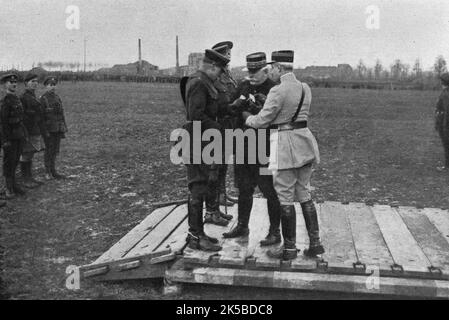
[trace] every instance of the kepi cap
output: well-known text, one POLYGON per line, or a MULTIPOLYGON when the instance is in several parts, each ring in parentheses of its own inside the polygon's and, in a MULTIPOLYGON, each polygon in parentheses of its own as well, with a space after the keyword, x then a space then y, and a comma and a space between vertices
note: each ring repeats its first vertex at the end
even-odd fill
POLYGON ((242 71, 246 71, 254 73, 267 66, 266 54, 263 52, 256 52, 258 53, 253 53, 246 56, 246 58, 247 66, 242 71))
POLYGON ((280 51, 276 51, 272 52, 271 60, 273 60, 268 64, 277 63, 275 62, 284 63, 293 63, 294 61, 294 51, 290 50, 282 50, 280 51))

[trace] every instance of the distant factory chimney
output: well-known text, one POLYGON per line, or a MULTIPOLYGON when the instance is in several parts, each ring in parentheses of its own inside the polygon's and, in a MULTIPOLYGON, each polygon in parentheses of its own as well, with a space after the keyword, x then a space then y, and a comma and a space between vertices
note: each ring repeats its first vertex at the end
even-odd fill
POLYGON ((142 63, 141 46, 141 40, 139 37, 138 42, 138 74, 141 74, 142 72, 142 63))
POLYGON ((176 36, 176 75, 180 76, 179 75, 180 73, 179 66, 179 51, 178 36, 176 36))

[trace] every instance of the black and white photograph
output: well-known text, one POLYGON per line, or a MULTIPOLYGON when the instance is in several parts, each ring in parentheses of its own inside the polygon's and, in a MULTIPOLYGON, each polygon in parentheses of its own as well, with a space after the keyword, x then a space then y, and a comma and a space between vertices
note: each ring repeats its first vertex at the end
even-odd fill
POLYGON ((245 318, 269 319, 282 313, 281 301, 294 307, 297 300, 449 300, 449 10, 448 0, 0 0, 0 300, 140 300, 165 302, 164 312, 177 318, 245 318))

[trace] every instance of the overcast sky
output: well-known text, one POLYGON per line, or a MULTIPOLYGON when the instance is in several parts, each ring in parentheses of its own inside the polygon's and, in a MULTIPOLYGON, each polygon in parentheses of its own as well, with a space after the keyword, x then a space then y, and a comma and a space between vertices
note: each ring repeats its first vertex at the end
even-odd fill
POLYGON ((83 38, 87 39, 87 62, 105 63, 109 65, 137 61, 137 38, 142 38, 143 59, 162 68, 175 66, 175 36, 179 34, 180 52, 180 64, 187 64, 187 57, 190 52, 199 52, 222 40, 234 41, 231 66, 245 65, 245 56, 251 52, 264 51, 270 55, 272 50, 295 49, 295 66, 350 64, 355 66, 360 59, 372 66, 378 57, 386 67, 398 57, 411 65, 419 57, 426 69, 431 67, 437 55, 441 54, 449 61, 449 0, 443 0, 277 0, 185 0, 181 1, 161 0, 0 0, 0 65, 20 64, 25 68, 29 68, 33 62, 53 60, 66 62, 83 60, 83 38), (80 30, 67 30, 66 21, 69 16, 65 11, 68 5, 77 5, 80 10, 80 30), (365 26, 368 16, 366 9, 370 4, 379 7, 379 29, 370 29, 365 26))

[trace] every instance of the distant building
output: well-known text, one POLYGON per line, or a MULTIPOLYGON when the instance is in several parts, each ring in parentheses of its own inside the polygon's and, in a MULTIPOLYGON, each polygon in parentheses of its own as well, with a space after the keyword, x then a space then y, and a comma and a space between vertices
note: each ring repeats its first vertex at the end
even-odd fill
MULTIPOLYGON (((137 75, 139 71, 139 61, 127 64, 117 64, 110 68, 102 68, 97 71, 100 73, 118 75, 137 75)), ((159 68, 158 66, 150 64, 150 63, 142 59, 142 68, 140 74, 145 75, 152 75, 158 72, 159 68)))
POLYGON ((308 66, 303 69, 296 69, 295 72, 296 75, 301 78, 324 79, 348 79, 352 77, 353 71, 352 67, 348 64, 339 64, 337 67, 333 66, 308 66))
POLYGON ((189 73, 193 73, 197 71, 201 66, 203 58, 204 58, 204 53, 190 53, 188 57, 188 61, 189 73))
POLYGON ((351 79, 353 75, 353 68, 348 64, 338 64, 337 69, 337 77, 340 79, 351 79))
POLYGON ((177 74, 177 67, 174 67, 163 69, 160 70, 160 74, 166 76, 176 76, 183 77, 189 75, 189 73, 190 69, 188 65, 184 65, 179 67, 179 74, 177 74))

